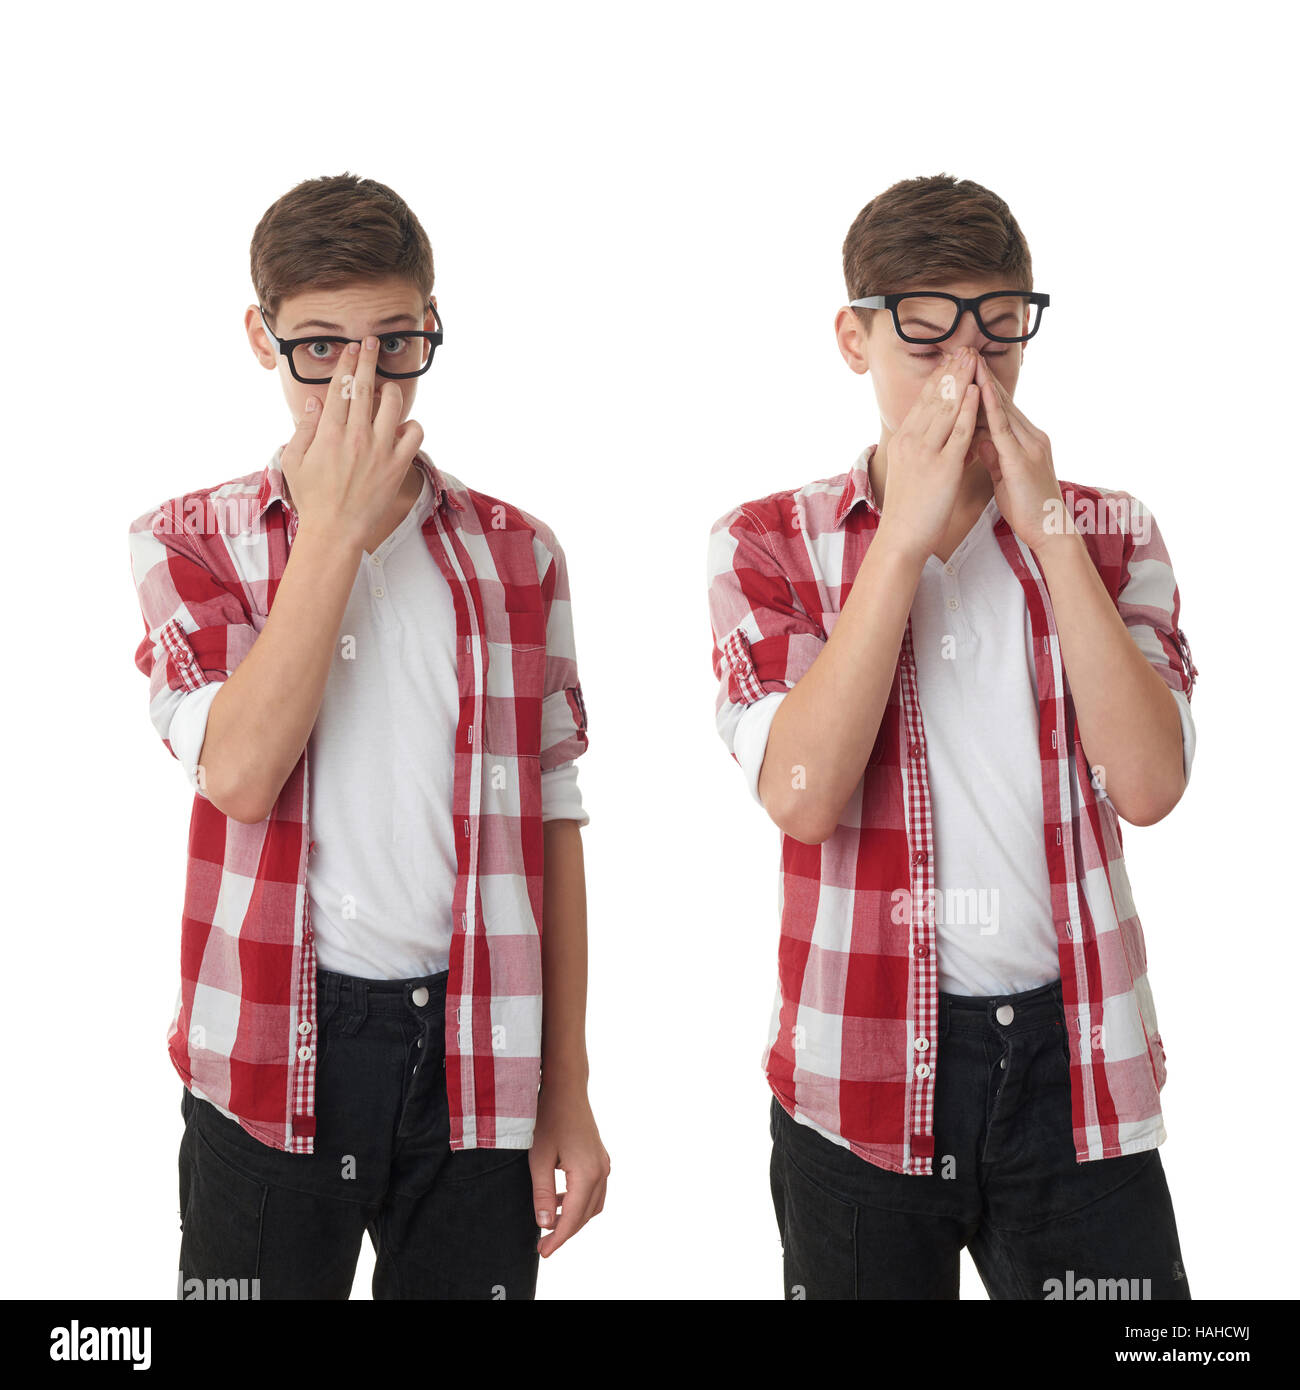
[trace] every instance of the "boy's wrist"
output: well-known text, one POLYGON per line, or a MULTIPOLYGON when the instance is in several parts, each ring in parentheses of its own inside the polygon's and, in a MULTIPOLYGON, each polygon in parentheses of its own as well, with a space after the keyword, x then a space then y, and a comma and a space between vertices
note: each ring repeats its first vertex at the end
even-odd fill
POLYGON ((589 1066, 585 1052, 580 1056, 566 1056, 557 1058, 543 1055, 540 1066, 542 1086, 553 1091, 559 1090, 585 1093, 589 1080, 589 1066))
POLYGON ((1081 551, 1087 553, 1082 537, 1078 531, 1072 528, 1064 531, 1045 532, 1036 538, 1030 547, 1039 562, 1055 562, 1059 556, 1076 554, 1081 551))
POLYGON ((299 522, 295 537, 295 546, 299 544, 303 536, 346 554, 355 550, 358 563, 364 547, 364 537, 358 530, 343 518, 302 517, 299 522))
POLYGON ((878 555, 883 554, 885 558, 919 572, 924 566, 929 553, 926 546, 900 530, 883 516, 867 553, 879 550, 878 555))

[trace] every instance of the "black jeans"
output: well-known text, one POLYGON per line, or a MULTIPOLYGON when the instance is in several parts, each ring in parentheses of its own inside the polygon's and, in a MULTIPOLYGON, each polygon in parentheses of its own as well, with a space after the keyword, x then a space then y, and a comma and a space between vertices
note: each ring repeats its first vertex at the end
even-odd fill
POLYGON ((450 1150, 445 1076, 444 1015, 447 974, 397 981, 364 980, 318 970, 317 1128, 313 1155, 291 1154, 262 1144, 212 1105, 184 1091, 181 1108, 186 1122, 179 1160, 182 1231, 178 1298, 228 1296, 346 1300, 350 1294, 363 1232, 368 1232, 377 1254, 372 1287, 375 1299, 531 1299, 535 1296, 540 1232, 535 1220, 527 1149, 450 1150))
POLYGON ((956 1299, 959 1292, 959 1252, 966 1246, 992 1299, 1189 1299, 1172 1206, 1157 1150, 1077 1164, 1073 1147, 1066 1024, 1059 981, 1023 994, 991 998, 939 995, 939 1070, 936 1082, 933 1174, 922 1178, 880 1168, 790 1117, 773 1096, 771 1187, 782 1245, 787 1299, 956 1299), (1012 1010, 1006 1023, 997 1018, 1004 1005, 1012 1010))

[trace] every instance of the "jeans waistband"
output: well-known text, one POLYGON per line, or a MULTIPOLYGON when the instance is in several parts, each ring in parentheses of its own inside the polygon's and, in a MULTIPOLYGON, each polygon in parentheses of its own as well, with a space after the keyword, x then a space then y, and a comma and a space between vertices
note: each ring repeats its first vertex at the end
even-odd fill
POLYGON ((964 1032, 975 1032, 991 1027, 1000 1032, 1026 1027, 1036 1027, 1050 1021, 1065 1018, 1061 983, 1059 979, 1023 993, 989 996, 967 996, 938 992, 938 1019, 941 1030, 957 1029, 964 1032))
POLYGON ((352 977, 317 967, 317 1007, 319 1011, 337 1004, 362 1014, 402 1015, 415 1011, 426 1015, 444 1009, 449 971, 443 971, 432 975, 393 980, 352 977), (416 994, 420 990, 426 991, 428 997, 416 994))

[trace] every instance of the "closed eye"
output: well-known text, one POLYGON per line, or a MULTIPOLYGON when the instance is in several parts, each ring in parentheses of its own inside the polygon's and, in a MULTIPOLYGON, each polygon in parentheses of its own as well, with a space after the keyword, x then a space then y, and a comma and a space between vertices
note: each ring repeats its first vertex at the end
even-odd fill
MULTIPOLYGON (((908 353, 908 356, 917 359, 937 358, 940 354, 938 349, 924 352, 914 352, 908 353)), ((985 358, 999 358, 1008 355, 1010 349, 1005 349, 998 352, 992 352, 986 351, 981 355, 985 358)))

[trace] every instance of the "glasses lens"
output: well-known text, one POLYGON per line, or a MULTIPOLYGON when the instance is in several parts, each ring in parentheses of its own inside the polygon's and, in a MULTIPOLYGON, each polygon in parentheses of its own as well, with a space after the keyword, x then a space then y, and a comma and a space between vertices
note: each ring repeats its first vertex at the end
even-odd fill
POLYGON ((1002 340, 1025 340, 1036 328, 1041 306, 1030 304, 1026 295, 1012 294, 985 300, 979 307, 984 332, 989 336, 1002 340))
POLYGON ((902 334, 911 339, 929 341, 940 339, 950 332, 954 324, 958 306, 950 300, 922 295, 908 295, 901 299, 897 306, 897 322, 902 334))
MULTIPOLYGON (((398 375, 423 371, 429 361, 431 346, 429 339, 418 335, 387 334, 379 338, 377 368, 380 372, 398 375)), ((325 382, 332 378, 346 343, 329 339, 317 339, 298 344, 293 350, 293 366, 296 374, 301 380, 325 382)))
POLYGON ((432 350, 429 339, 416 335, 387 335, 379 338, 379 351, 377 365, 380 370, 396 375, 422 371, 428 362, 432 350))

